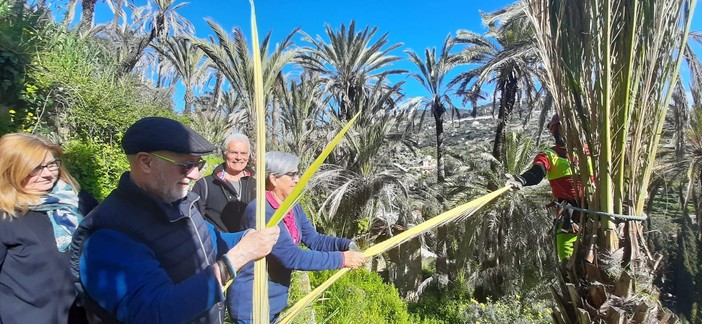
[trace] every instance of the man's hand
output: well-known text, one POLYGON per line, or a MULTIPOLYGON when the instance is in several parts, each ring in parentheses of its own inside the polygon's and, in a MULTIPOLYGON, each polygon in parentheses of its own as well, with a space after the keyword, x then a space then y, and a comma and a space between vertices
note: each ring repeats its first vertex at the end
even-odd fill
POLYGON ((343 254, 344 261, 343 268, 346 268, 355 269, 362 266, 366 262, 366 258, 364 254, 360 252, 350 251, 345 251, 347 252, 342 252, 343 254))
POLYGON ((526 181, 521 176, 517 175, 505 174, 506 178, 507 176, 506 186, 510 186, 513 190, 520 190, 525 185, 526 181))
POLYGON ((227 252, 227 255, 230 259, 234 267, 237 271, 250 261, 257 260, 268 255, 271 251, 273 246, 277 241, 280 233, 280 229, 277 225, 260 231, 254 230, 248 231, 241 239, 237 245, 227 252))

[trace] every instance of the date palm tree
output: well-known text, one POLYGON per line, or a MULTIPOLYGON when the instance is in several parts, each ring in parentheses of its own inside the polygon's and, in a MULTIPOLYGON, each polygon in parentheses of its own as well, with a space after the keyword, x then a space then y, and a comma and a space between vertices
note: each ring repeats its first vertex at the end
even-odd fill
MULTIPOLYGON (((146 5, 137 7, 130 4, 128 5, 132 12, 132 19, 137 27, 143 34, 135 45, 131 47, 129 53, 122 62, 120 72, 122 74, 126 74, 132 71, 139 61, 149 45, 153 44, 153 40, 162 41, 170 37, 180 36, 189 37, 194 34, 194 28, 188 20, 177 12, 177 10, 188 4, 186 2, 176 3, 175 0, 149 0, 146 5)), ((157 69, 156 81, 157 87, 160 86, 162 77, 161 72, 161 64, 158 64, 163 59, 158 59, 156 70, 157 69)))
POLYGON ((430 111, 435 120, 436 138, 437 180, 441 184, 445 177, 443 153, 443 144, 444 138, 443 129, 444 115, 448 110, 458 115, 458 110, 452 101, 450 94, 450 89, 444 82, 446 77, 457 64, 457 58, 450 53, 454 44, 449 33, 445 39, 438 57, 435 48, 425 50, 424 57, 424 61, 416 52, 409 50, 405 52, 409 55, 409 60, 417 66, 419 73, 411 73, 410 75, 415 79, 429 92, 429 96, 423 97, 421 104, 425 109, 421 109, 421 114, 420 123, 424 118, 426 113, 430 111))
POLYGON ((177 73, 173 83, 180 79, 185 88, 185 94, 184 101, 185 103, 184 114, 191 114, 194 100, 195 100, 194 89, 202 85, 208 78, 209 63, 205 59, 204 52, 198 47, 193 44, 189 38, 177 38, 175 39, 167 39, 160 43, 156 47, 157 52, 167 61, 171 64, 177 73))
MULTIPOLYGON (((196 40, 195 43, 209 58, 229 84, 232 90, 238 97, 239 107, 244 114, 244 118, 249 121, 249 129, 242 130, 252 136, 254 121, 254 100, 253 57, 241 28, 233 28, 231 36, 223 30, 223 28, 211 19, 206 19, 215 36, 211 36, 208 41, 196 40)), ((280 80, 282 69, 291 62, 297 51, 291 48, 293 35, 297 32, 297 28, 290 33, 272 49, 270 40, 271 34, 267 34, 263 39, 260 47, 262 62, 264 105, 269 107, 277 85, 280 80)))
POLYGON ((604 323, 620 323, 628 319, 638 322, 675 322, 676 316, 660 305, 653 280, 662 257, 653 255, 648 248, 642 222, 630 216, 642 216, 657 155, 665 117, 677 83, 678 73, 687 41, 695 1, 673 0, 584 2, 571 0, 528 0, 527 5, 528 16, 535 31, 537 48, 546 73, 542 80, 553 96, 555 106, 560 116, 570 156, 577 158, 578 176, 575 180, 582 184, 583 194, 581 205, 590 210, 581 220, 577 243, 572 256, 562 269, 563 275, 559 284, 554 290, 556 301, 555 321, 569 323, 597 322, 604 323))
POLYGON ((303 73, 298 80, 290 80, 287 87, 281 92, 281 113, 283 140, 281 144, 285 149, 300 156, 302 165, 308 165, 318 154, 322 146, 326 141, 326 128, 320 126, 325 124, 322 115, 327 106, 329 96, 324 96, 321 79, 315 73, 303 73))
MULTIPOLYGON (((530 103, 536 101, 536 81, 540 75, 539 66, 539 58, 535 49, 532 30, 529 26, 525 14, 525 6, 523 2, 518 2, 505 8, 489 14, 483 14, 483 23, 491 28, 485 36, 466 30, 459 30, 456 35, 454 43, 466 45, 458 55, 462 64, 478 65, 476 67, 461 73, 450 82, 448 86, 457 86, 458 93, 464 95, 466 99, 473 101, 488 84, 494 84, 493 99, 493 111, 498 110, 497 125, 493 147, 492 154, 499 163, 505 160, 505 150, 504 146, 506 127, 516 105, 521 105, 524 100, 530 103)), ((492 168, 496 171, 496 163, 492 168)))
MULTIPOLYGON (((444 114, 448 111, 459 116, 458 110, 453 103, 449 93, 450 89, 445 82, 446 75, 456 66, 457 58, 450 53, 454 45, 450 33, 445 39, 438 55, 435 48, 425 50, 423 60, 418 54, 411 50, 404 51, 408 54, 410 60, 419 69, 419 73, 409 73, 412 77, 420 83, 429 93, 427 97, 422 97, 419 106, 421 112, 420 127, 427 112, 431 113, 434 119, 436 144, 436 163, 437 181, 441 186, 445 180, 444 154, 444 114)), ((437 249, 437 272, 444 275, 449 275, 448 260, 451 248, 446 240, 440 240, 440 245, 437 249)), ((449 229, 446 227, 439 227, 438 232, 439 237, 447 238, 449 229)), ((443 204, 443 197, 438 194, 439 204, 443 204)), ((415 118, 412 116, 409 123, 413 124, 415 118)))
MULTIPOLYGON (((345 139, 337 148, 337 159, 350 161, 344 164, 330 164, 324 169, 319 171, 311 183, 312 188, 323 197, 327 197, 321 204, 318 212, 324 227, 338 236, 351 237, 368 230, 374 221, 380 221, 386 230, 398 219, 388 219, 389 215, 405 215, 404 205, 396 202, 406 200, 408 194, 407 185, 409 178, 388 159, 388 149, 399 142, 403 135, 395 132, 395 123, 404 122, 404 115, 397 106, 401 98, 399 92, 402 82, 390 87, 379 82, 372 88, 370 94, 355 98, 360 101, 352 104, 368 109, 368 113, 361 115, 347 135, 345 139)), ((331 125, 344 125, 332 114, 329 119, 335 122, 331 125)))
POLYGON ((387 33, 380 36, 377 40, 373 40, 378 27, 367 27, 361 31, 357 32, 355 22, 351 20, 348 29, 343 23, 339 30, 334 30, 330 25, 326 25, 326 35, 330 41, 326 42, 320 35, 314 38, 304 33, 304 40, 311 44, 304 48, 298 60, 300 65, 306 69, 321 75, 327 93, 331 96, 334 107, 332 113, 338 119, 348 122, 362 107, 352 105, 357 101, 357 97, 361 96, 380 79, 388 75, 404 73, 405 71, 388 68, 392 63, 398 61, 401 57, 389 55, 392 51, 400 47, 401 43, 385 46, 388 44, 387 33))

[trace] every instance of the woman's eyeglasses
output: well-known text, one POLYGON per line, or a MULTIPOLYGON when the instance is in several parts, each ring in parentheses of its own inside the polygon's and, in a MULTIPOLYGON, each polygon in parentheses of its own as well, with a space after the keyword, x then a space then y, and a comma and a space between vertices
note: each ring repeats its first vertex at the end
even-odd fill
POLYGON ((300 172, 298 171, 292 171, 294 172, 290 172, 283 174, 286 175, 294 179, 297 178, 299 179, 300 175, 300 172))
POLYGON ((49 170, 50 171, 55 171, 59 169, 61 165, 61 161, 60 159, 56 159, 46 164, 37 166, 30 172, 30 176, 36 176, 42 173, 45 168, 49 170))
POLYGON ((202 170, 206 164, 206 161, 201 159, 197 162, 179 162, 169 158, 156 153, 149 153, 159 158, 179 166, 181 167, 181 174, 183 175, 187 175, 193 168, 197 167, 198 170, 202 170))

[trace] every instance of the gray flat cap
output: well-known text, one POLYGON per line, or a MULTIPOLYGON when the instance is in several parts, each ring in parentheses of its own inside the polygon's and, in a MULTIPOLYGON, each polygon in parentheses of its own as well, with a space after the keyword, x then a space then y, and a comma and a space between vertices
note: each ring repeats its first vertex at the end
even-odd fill
POLYGON ((139 120, 129 127, 125 133, 122 140, 122 147, 127 155, 135 154, 141 152, 166 151, 177 153, 195 155, 200 156, 210 154, 215 150, 215 146, 199 134, 187 126, 175 120, 162 117, 147 117, 139 120))

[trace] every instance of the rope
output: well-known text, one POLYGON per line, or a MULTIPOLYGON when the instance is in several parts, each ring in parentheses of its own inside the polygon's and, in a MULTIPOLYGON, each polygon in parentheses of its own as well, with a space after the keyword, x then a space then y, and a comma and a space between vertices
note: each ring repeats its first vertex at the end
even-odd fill
POLYGON ((604 212, 600 211, 595 211, 587 209, 576 207, 565 201, 559 205, 563 208, 582 212, 588 214, 592 215, 596 215, 610 218, 619 219, 629 221, 644 221, 649 217, 645 214, 640 216, 609 213, 604 212))

